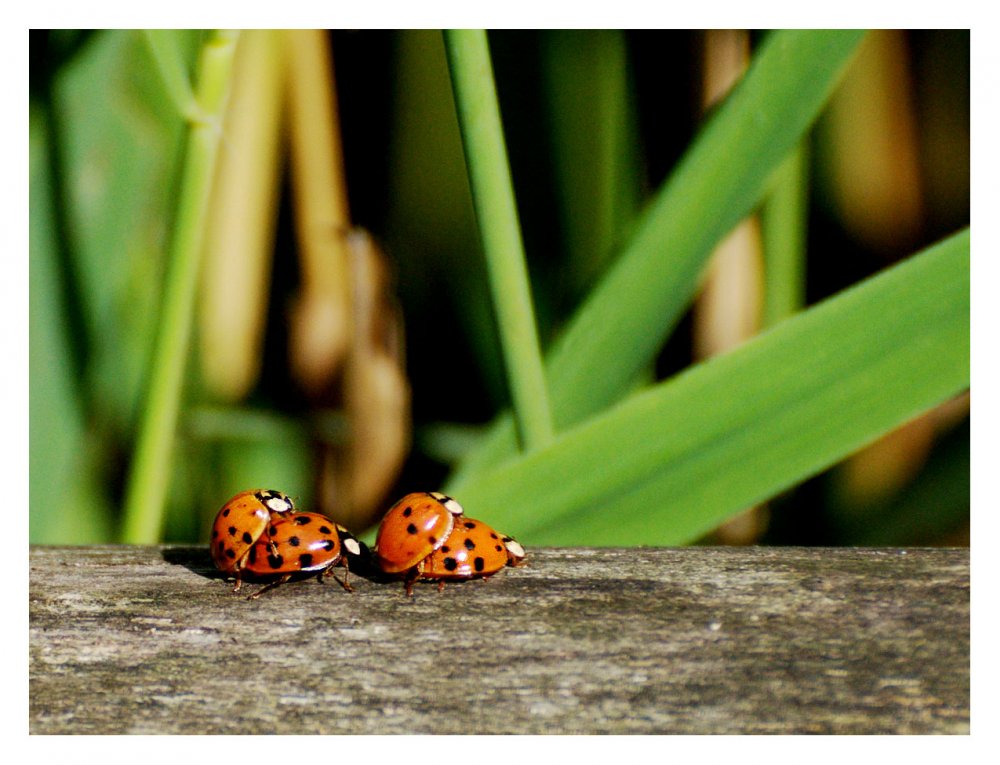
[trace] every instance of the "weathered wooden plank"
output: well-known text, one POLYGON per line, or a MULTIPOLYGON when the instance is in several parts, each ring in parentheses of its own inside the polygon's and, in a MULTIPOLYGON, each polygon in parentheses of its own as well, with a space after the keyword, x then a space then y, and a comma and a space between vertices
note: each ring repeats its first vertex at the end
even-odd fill
POLYGON ((530 566, 438 591, 434 585, 418 585, 414 599, 405 598, 401 587, 357 578, 353 595, 331 582, 297 581, 249 602, 216 576, 203 547, 32 548, 30 555, 30 729, 32 733, 819 733, 966 733, 969 729, 969 550, 803 549, 799 548, 531 549, 530 566))

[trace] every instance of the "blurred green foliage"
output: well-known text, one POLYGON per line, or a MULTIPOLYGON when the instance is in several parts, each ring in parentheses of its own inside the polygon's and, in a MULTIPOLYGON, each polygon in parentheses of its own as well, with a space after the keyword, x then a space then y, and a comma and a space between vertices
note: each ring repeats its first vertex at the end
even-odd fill
MULTIPOLYGON (((141 34, 129 31, 31 32, 30 179, 30 540, 34 543, 88 543, 120 540, 121 505, 149 373, 185 143, 185 123, 165 89, 141 34)), ((458 459, 477 450, 488 425, 509 403, 440 33, 428 31, 332 33, 348 182, 355 221, 380 236, 393 260, 406 326, 408 369, 413 392, 415 449, 399 481, 399 492, 443 486, 458 459)), ((549 351, 634 233, 641 215, 704 125, 697 93, 699 34, 680 32, 491 32, 489 37, 543 351, 549 351)), ((235 407, 218 407, 204 396, 192 363, 177 437, 164 540, 202 542, 214 510, 233 492, 251 486, 280 487, 308 507, 315 497, 315 442, 337 438, 336 412, 310 408, 287 376, 287 299, 297 280, 290 206, 284 202, 279 215, 268 329, 263 350, 268 371, 248 399, 235 407)), ((968 525, 968 421, 962 418, 935 441, 918 476, 890 496, 866 502, 843 493, 837 471, 814 477, 774 499, 766 542, 820 544, 906 544, 962 540, 968 525)), ((927 158, 926 223, 917 246, 925 246, 968 224, 968 32, 925 32, 910 34, 922 157, 927 158)), ((784 294, 803 295, 808 306, 883 269, 918 247, 887 254, 867 250, 840 221, 821 180, 805 173, 810 204, 796 221, 808 232, 804 283, 784 283, 784 294)), ((688 322, 678 315, 675 330, 629 385, 668 379, 692 362, 688 322)), ((207 34, 191 31, 176 36, 193 78, 197 53, 207 34)), ((603 544, 600 528, 587 535, 551 531, 545 543, 603 544)), ((806 155, 818 163, 837 147, 819 142, 806 155)), ((530 507, 531 498, 512 485, 508 500, 530 507)), ((504 487, 498 487, 480 507, 495 506, 504 487)), ((718 164, 738 166, 748 158, 724 156, 718 164)), ((654 528, 640 543, 664 543, 654 528)), ((694 295, 670 296, 682 310, 694 295)), ((670 497, 663 497, 663 523, 669 523, 670 497)))

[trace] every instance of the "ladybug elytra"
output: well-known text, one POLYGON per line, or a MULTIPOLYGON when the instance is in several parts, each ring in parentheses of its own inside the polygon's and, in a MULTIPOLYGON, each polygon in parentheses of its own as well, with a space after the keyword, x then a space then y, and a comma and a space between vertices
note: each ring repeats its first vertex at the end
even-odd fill
POLYGON ((265 533, 270 523, 294 511, 294 507, 290 498, 282 492, 268 489, 254 489, 238 493, 223 505, 217 514, 212 527, 210 544, 211 556, 216 567, 225 573, 235 574, 236 580, 234 591, 239 591, 241 583, 241 572, 245 568, 248 554, 265 533))
POLYGON ((267 533, 258 540, 248 553, 245 570, 259 577, 274 576, 279 577, 251 595, 248 599, 256 599, 265 592, 287 581, 297 573, 316 573, 321 582, 324 576, 332 575, 333 568, 339 565, 345 569, 344 581, 337 580, 348 592, 353 590, 347 580, 349 569, 347 554, 358 556, 361 552, 360 543, 344 528, 318 513, 298 512, 273 520, 267 529, 267 533))
POLYGON ((435 492, 410 493, 393 505, 383 518, 377 533, 375 551, 378 566, 384 573, 395 574, 407 572, 444 544, 452 530, 456 517, 462 516, 463 510, 459 503, 443 494, 435 492))
POLYGON ((438 581, 440 590, 446 580, 457 580, 477 578, 487 578, 507 566, 518 566, 526 559, 525 549, 513 538, 499 533, 481 521, 464 517, 457 520, 453 530, 446 543, 426 558, 420 566, 420 578, 438 581))

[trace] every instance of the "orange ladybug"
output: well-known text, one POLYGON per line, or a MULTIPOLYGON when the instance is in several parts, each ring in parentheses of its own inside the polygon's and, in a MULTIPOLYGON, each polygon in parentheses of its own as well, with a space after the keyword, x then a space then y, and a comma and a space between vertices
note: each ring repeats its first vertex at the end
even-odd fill
POLYGON ((361 554, 360 543, 344 528, 318 513, 299 512, 277 518, 270 523, 266 531, 248 552, 245 571, 259 577, 278 576, 276 580, 266 585, 247 598, 256 599, 265 592, 291 579, 294 574, 302 572, 315 572, 321 582, 324 576, 332 575, 333 568, 339 565, 345 569, 344 581, 336 580, 348 591, 354 591, 347 579, 349 574, 348 555, 357 556, 361 554))
POLYGON ((426 557, 444 545, 452 531, 457 518, 462 517, 463 509, 457 501, 439 492, 418 492, 407 495, 392 506, 383 518, 376 536, 375 559, 379 568, 386 574, 403 574, 405 580, 412 582, 419 574, 417 567, 426 557))
POLYGON ((256 489, 240 492, 226 502, 216 515, 211 532, 210 551, 215 566, 223 572, 235 574, 236 580, 234 591, 239 591, 241 584, 241 573, 246 564, 248 553, 264 534, 271 522, 293 512, 295 508, 290 498, 282 492, 268 489, 256 489))
POLYGON ((464 517, 457 520, 445 544, 428 556, 420 565, 420 578, 439 581, 439 591, 447 580, 459 580, 477 578, 485 579, 507 566, 517 566, 522 564, 526 557, 525 549, 513 538, 499 533, 481 521, 464 517))

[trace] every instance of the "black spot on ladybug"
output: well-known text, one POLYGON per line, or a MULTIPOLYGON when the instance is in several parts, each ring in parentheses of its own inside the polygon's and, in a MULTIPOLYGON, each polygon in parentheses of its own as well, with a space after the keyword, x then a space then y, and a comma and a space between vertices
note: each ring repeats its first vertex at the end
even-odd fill
POLYGON ((432 546, 437 544, 437 540, 436 536, 431 535, 428 540, 432 546))
POLYGON ((233 537, 236 535, 237 529, 235 526, 231 526, 228 528, 228 532, 229 536, 233 537))
POLYGON ((257 555, 256 554, 256 546, 252 546, 249 552, 248 558, 248 562, 252 565, 256 562, 257 555))
POLYGON ((270 554, 268 556, 268 562, 269 566, 273 569, 278 569, 282 567, 284 561, 282 555, 270 554))
POLYGON ((410 534, 415 534, 417 533, 417 529, 415 525, 411 523, 407 527, 407 532, 410 534))
POLYGON ((498 544, 499 545, 495 545, 495 549, 497 552, 501 552, 503 551, 503 547, 502 546, 498 544))
POLYGON ((222 515, 223 517, 227 517, 230 513, 230 507, 229 509, 228 507, 223 510, 222 515))
POLYGON ((475 549, 475 544, 471 538, 466 538, 464 542, 465 549, 471 550, 475 549))
POLYGON ((470 521, 466 521, 463 526, 468 529, 472 529, 476 528, 476 524, 470 521))
POLYGON ((218 531, 217 529, 213 529, 212 532, 212 539, 216 539, 218 536, 218 531))
POLYGON ((331 529, 327 526, 324 525, 319 527, 319 531, 324 534, 329 535, 333 533, 331 529))
POLYGON ((272 524, 269 528, 269 535, 274 536, 276 533, 276 529, 275 525, 272 524))
POLYGON ((293 536, 289 538, 288 543, 292 546, 296 546, 296 547, 300 545, 300 540, 297 536, 293 536))
POLYGON ((451 571, 455 571, 458 566, 458 561, 453 557, 448 556, 444 558, 443 564, 446 570, 451 571))
POLYGON ((308 568, 313 565, 313 558, 312 554, 304 553, 299 556, 299 561, 300 565, 303 569, 308 568))
POLYGON ((440 548, 442 553, 448 554, 446 553, 450 552, 450 547, 446 545, 445 545, 440 548))
POLYGON ((334 542, 331 540, 324 540, 322 544, 323 549, 327 551, 332 551, 335 546, 334 542))
POLYGON ((495 532, 491 532, 490 534, 491 538, 496 539, 498 539, 499 538, 497 534, 495 532))
POLYGON ((476 571, 479 572, 483 571, 485 567, 485 560, 481 557, 477 556, 474 560, 473 564, 476 571))
POLYGON ((228 549, 225 551, 226 557, 227 557, 232 560, 236 558, 236 555, 233 549, 228 549))
POLYGON ((294 522, 298 525, 306 525, 312 522, 312 518, 308 516, 301 515, 294 518, 294 522))
POLYGON ((403 511, 402 513, 404 517, 409 517, 412 513, 412 508, 411 506, 407 506, 403 511))
POLYGON ((242 536, 243 542, 249 545, 253 543, 253 539, 252 535, 248 532, 244 532, 242 536))

